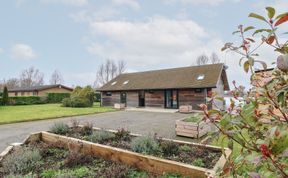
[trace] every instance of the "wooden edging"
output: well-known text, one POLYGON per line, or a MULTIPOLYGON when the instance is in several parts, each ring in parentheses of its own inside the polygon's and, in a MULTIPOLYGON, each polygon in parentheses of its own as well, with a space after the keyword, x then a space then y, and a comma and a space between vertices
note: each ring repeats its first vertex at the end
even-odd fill
POLYGON ((137 168, 158 174, 169 173, 177 173, 193 178, 202 178, 207 177, 207 173, 209 176, 212 170, 207 169, 198 167, 191 165, 186 164, 147 155, 145 155, 122 149, 100 144, 90 142, 78 139, 55 134, 46 132, 42 132, 42 141, 47 142, 45 143, 61 146, 75 152, 82 152, 86 154, 90 154, 96 156, 101 157, 105 159, 123 163, 137 168))
POLYGON ((41 139, 41 133, 37 132, 38 133, 33 133, 25 138, 23 141, 24 142, 16 143, 12 143, 7 147, 0 153, 0 163, 3 159, 3 158, 7 156, 15 147, 20 146, 24 144, 26 144, 32 141, 36 141, 41 139))

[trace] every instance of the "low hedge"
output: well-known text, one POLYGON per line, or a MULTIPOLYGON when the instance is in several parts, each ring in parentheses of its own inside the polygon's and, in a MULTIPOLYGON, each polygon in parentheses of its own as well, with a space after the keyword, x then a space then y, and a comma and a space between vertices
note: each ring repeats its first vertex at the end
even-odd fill
POLYGON ((48 93, 47 96, 47 102, 50 103, 61 103, 63 99, 68 98, 69 98, 71 94, 69 93, 48 93))
POLYGON ((9 105, 28 105, 39 104, 43 104, 47 103, 47 97, 31 96, 18 96, 16 97, 9 97, 9 105))

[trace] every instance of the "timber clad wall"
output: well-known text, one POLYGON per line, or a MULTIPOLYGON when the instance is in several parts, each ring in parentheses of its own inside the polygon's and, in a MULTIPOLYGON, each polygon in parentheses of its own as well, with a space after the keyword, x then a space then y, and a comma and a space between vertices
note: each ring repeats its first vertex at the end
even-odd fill
POLYGON ((16 96, 16 92, 17 94, 17 96, 43 96, 47 96, 47 93, 71 93, 72 91, 65 88, 60 88, 54 87, 56 88, 52 88, 39 91, 34 91, 34 95, 33 95, 33 91, 25 91, 21 92, 23 91, 13 92, 15 91, 8 92, 8 94, 11 98, 12 97, 16 96))
POLYGON ((133 91, 129 92, 127 92, 127 100, 126 104, 127 102, 127 107, 138 107, 139 105, 139 97, 138 93, 140 92, 136 91, 135 92, 133 91))
POLYGON ((202 91, 198 93, 199 92, 194 92, 196 91, 192 89, 188 89, 186 90, 179 90, 178 97, 179 102, 179 106, 184 105, 192 105, 192 109, 200 109, 198 105, 202 103, 205 103, 206 91, 205 89, 202 89, 202 91))
POLYGON ((101 94, 102 96, 102 105, 105 106, 114 106, 115 103, 120 103, 120 92, 110 92, 113 94, 110 96, 106 96, 106 92, 105 92, 101 94))
POLYGON ((153 91, 151 92, 145 92, 145 106, 150 107, 160 107, 164 108, 164 91, 153 91))

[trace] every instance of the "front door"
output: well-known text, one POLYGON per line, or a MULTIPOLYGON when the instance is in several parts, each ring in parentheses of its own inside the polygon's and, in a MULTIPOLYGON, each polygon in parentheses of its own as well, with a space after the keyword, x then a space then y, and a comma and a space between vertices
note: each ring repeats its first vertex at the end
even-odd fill
POLYGON ((120 95, 120 103, 124 103, 126 107, 126 92, 121 92, 120 95))
POLYGON ((140 93, 138 94, 139 96, 139 107, 144 107, 145 105, 145 91, 143 90, 138 92, 140 93))
POLYGON ((166 90, 165 93, 165 106, 166 108, 170 108, 177 109, 178 107, 178 90, 166 90))

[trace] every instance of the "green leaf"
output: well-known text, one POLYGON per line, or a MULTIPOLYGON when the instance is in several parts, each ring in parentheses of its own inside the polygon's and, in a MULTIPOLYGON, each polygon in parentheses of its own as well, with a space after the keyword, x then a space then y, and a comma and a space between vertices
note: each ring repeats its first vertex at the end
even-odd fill
POLYGON ((245 72, 248 73, 250 65, 249 60, 245 61, 245 62, 243 66, 245 72))
POLYGON ((255 31, 252 35, 253 36, 258 33, 267 32, 267 33, 271 33, 273 31, 270 29, 259 29, 255 31))
POLYGON ((245 57, 241 57, 239 61, 239 66, 241 66, 242 61, 244 61, 242 60, 246 58, 245 57))
POLYGON ((231 34, 233 35, 241 32, 238 30, 236 31, 235 31, 231 34))
POLYGON ((274 17, 275 13, 275 9, 272 7, 266 7, 266 9, 268 13, 268 17, 271 19, 274 17))
POLYGON ((255 27, 251 26, 249 26, 245 28, 244 31, 244 32, 248 31, 252 29, 255 29, 255 27))
POLYGON ((268 23, 266 19, 262 16, 255 13, 250 13, 249 16, 250 17, 258 19, 264 21, 268 23))

